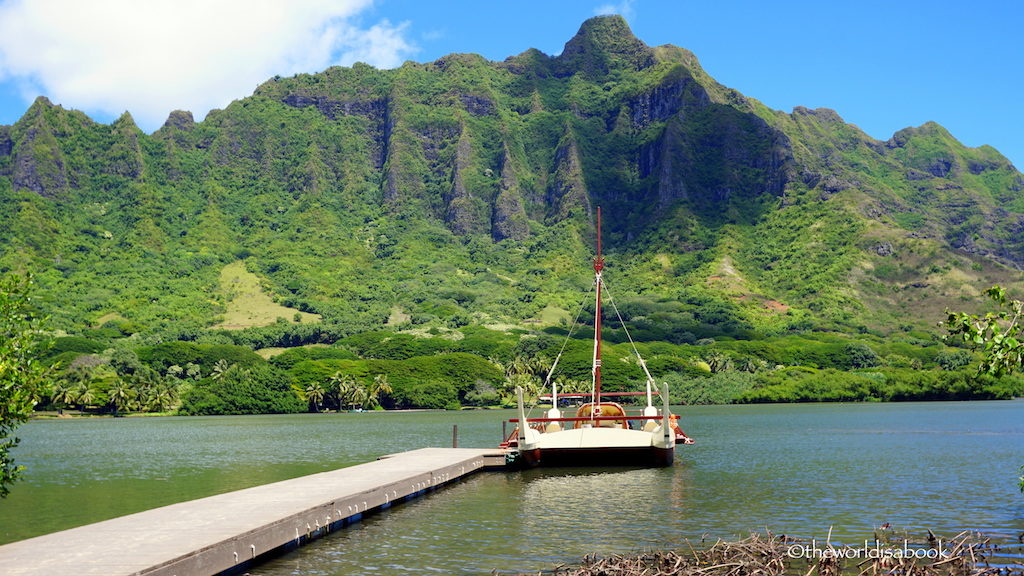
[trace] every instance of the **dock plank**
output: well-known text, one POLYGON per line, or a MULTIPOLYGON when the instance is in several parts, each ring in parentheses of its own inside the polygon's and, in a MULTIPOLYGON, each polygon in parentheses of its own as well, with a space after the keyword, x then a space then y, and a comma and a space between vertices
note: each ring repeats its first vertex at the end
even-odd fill
POLYGON ((122 575, 169 576, 207 576, 224 571, 285 545, 302 542, 361 514, 503 462, 501 453, 493 449, 426 448, 388 456, 376 461, 172 505, 0 546, 0 572, 12 576, 61 575, 109 576, 122 575))

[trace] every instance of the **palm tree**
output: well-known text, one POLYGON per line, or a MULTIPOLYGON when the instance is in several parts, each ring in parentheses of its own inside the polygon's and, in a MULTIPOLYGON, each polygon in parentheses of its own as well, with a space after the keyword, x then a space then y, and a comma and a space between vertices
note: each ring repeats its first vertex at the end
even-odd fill
POLYGON ((201 377, 201 368, 199 365, 192 363, 187 363, 184 370, 185 377, 194 380, 199 380, 201 377))
POLYGON ((352 388, 348 396, 348 404, 354 409, 365 405, 368 397, 368 393, 366 388, 357 385, 352 388))
POLYGON ((525 399, 530 402, 536 399, 540 392, 541 382, 539 378, 533 375, 524 373, 517 373, 506 377, 503 383, 501 394, 503 403, 508 404, 515 402, 515 391, 517 387, 522 388, 525 399))
POLYGON ((710 368, 712 373, 718 373, 727 371, 733 368, 733 364, 732 359, 728 356, 718 351, 713 351, 707 355, 704 360, 710 368))
POLYGON ((355 382, 351 376, 338 371, 334 375, 330 377, 327 389, 329 395, 333 396, 336 405, 338 410, 342 410, 344 402, 355 382))
POLYGON ((93 369, 87 366, 72 366, 66 373, 65 377, 70 387, 68 401, 69 405, 77 405, 80 410, 84 410, 95 401, 95 394, 93 387, 96 377, 93 369))
POLYGON ((524 356, 514 356, 511 361, 504 365, 503 371, 507 377, 519 374, 528 374, 533 372, 532 364, 530 359, 524 356))
POLYGON ((320 412, 319 404, 322 402, 325 396, 325 390, 321 383, 314 381, 309 384, 305 389, 305 396, 308 402, 313 403, 313 410, 316 412, 320 412))
POLYGON ((590 392, 592 383, 590 381, 582 379, 557 379, 559 394, 585 394, 590 392))
POLYGON ((169 408, 174 403, 174 396, 173 389, 169 386, 166 385, 157 387, 151 395, 145 409, 155 412, 163 412, 169 408))
POLYGON ((539 355, 529 358, 526 362, 526 367, 529 373, 535 376, 543 377, 547 376, 548 371, 551 369, 551 362, 545 356, 539 355))
POLYGON ((58 407, 58 413, 62 413, 64 408, 74 403, 75 397, 73 382, 63 378, 55 382, 52 389, 51 399, 58 407))
POLYGON ((211 377, 215 380, 217 380, 224 376, 224 374, 232 367, 228 364, 227 360, 222 358, 215 363, 212 369, 211 373, 211 377))
POLYGON ((386 374, 379 374, 374 377, 373 382, 368 386, 367 395, 364 406, 369 409, 375 409, 380 407, 380 398, 381 394, 391 394, 393 390, 389 382, 386 374))
POLYGON ((95 392, 86 382, 80 382, 72 389, 73 397, 73 403, 79 405, 80 409, 84 411, 88 406, 92 405, 95 400, 95 392))
POLYGON ((118 415, 119 411, 129 405, 134 396, 134 392, 126 382, 118 376, 115 381, 108 391, 109 402, 113 406, 115 415, 118 415))
POLYGON ((759 358, 745 356, 737 361, 736 366, 738 370, 750 373, 754 373, 767 367, 767 362, 759 358))
POLYGON ((158 391, 163 384, 163 378, 155 371, 149 368, 142 368, 126 378, 126 383, 134 394, 129 408, 136 410, 149 410, 158 391))

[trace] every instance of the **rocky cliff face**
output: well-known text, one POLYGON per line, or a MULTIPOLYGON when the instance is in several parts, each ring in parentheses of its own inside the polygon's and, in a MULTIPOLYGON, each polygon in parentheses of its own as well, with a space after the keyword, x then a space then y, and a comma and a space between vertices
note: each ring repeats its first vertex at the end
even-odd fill
MULTIPOLYGON (((490 233, 495 240, 526 237, 529 215, 548 223, 578 215, 585 219, 593 202, 619 203, 627 211, 646 215, 632 219, 629 232, 642 231, 646 217, 681 200, 713 213, 722 202, 741 201, 751 195, 779 195, 786 182, 787 142, 757 117, 712 102, 712 98, 684 63, 657 60, 654 51, 635 38, 620 17, 588 20, 557 59, 534 52, 496 64, 474 56, 457 54, 425 65, 409 64, 396 71, 377 71, 364 66, 267 82, 255 95, 208 119, 198 132, 189 112, 174 112, 154 137, 167 145, 149 163, 172 180, 182 179, 181 157, 201 151, 203 164, 247 171, 246 179, 280 178, 272 167, 312 153, 283 141, 278 127, 261 124, 260 113, 282 105, 299 111, 306 120, 344 133, 341 141, 313 144, 328 171, 323 189, 352 188, 352 170, 339 170, 340 165, 361 163, 359 176, 379 183, 382 202, 392 212, 434 216, 459 235, 490 233), (595 93, 588 84, 615 72, 639 75, 609 96, 595 93), (539 144, 543 146, 522 155, 510 152, 539 144), (558 140, 551 139, 551 125, 562 127, 558 140)), ((51 197, 67 191, 69 178, 48 126, 37 122, 26 133, 17 156, 15 186, 51 197), (41 139, 56 153, 39 157, 24 152, 41 139)), ((115 122, 104 171, 135 181, 146 169, 137 131, 129 116, 115 122)))
MULTIPOLYGON (((203 166, 191 175, 211 174, 217 165, 244 179, 272 179, 288 188, 334 190, 378 183, 381 201, 392 213, 427 214, 442 220, 455 234, 490 234, 495 240, 526 237, 530 215, 547 223, 577 216, 587 219, 593 202, 609 203, 642 216, 624 220, 630 233, 639 233, 653 214, 681 201, 708 213, 761 194, 780 195, 787 181, 788 141, 755 115, 716 102, 685 63, 659 60, 653 50, 634 37, 621 17, 601 17, 586 22, 556 59, 534 52, 495 64, 473 55, 453 55, 428 64, 409 64, 395 71, 379 71, 363 66, 267 82, 254 96, 210 117, 199 129, 188 112, 175 111, 158 133, 146 138, 127 114, 112 125, 105 150, 88 150, 103 174, 135 182, 147 172, 176 181, 186 177, 181 164, 186 155, 203 166), (300 149, 285 132, 315 126, 337 140, 311 142, 300 149), (604 95, 592 83, 614 74, 635 76, 604 95), (311 155, 326 168, 322 179, 288 173, 309 164, 311 155), (140 140, 157 140, 164 145, 144 155, 140 140), (264 119, 272 110, 286 119, 278 126, 268 125, 264 119), (553 140, 552 125, 562 132, 553 140)), ((17 138, 7 137, 1 147, 14 156, 12 186, 57 198, 93 179, 65 162, 68 145, 60 141, 54 125, 58 110, 43 99, 17 124, 17 138)))
POLYGON ((58 214, 89 206, 91 223, 70 225, 99 238, 108 232, 127 248, 138 238, 154 239, 147 246, 171 246, 177 237, 191 250, 231 245, 232 239, 279 235, 295 243, 333 224, 358 228, 372 221, 429 222, 466 241, 477 238, 514 246, 531 241, 538 230, 567 225, 588 235, 595 204, 611 216, 605 230, 621 249, 710 250, 709 255, 730 246, 733 258, 746 260, 751 278, 781 298, 794 294, 783 279, 813 256, 841 264, 832 283, 850 282, 877 258, 893 258, 914 240, 933 242, 939 249, 1012 266, 1024 266, 1024 177, 992 148, 967 149, 934 123, 900 131, 887 142, 874 141, 827 109, 776 112, 713 81, 687 51, 671 46, 649 47, 634 36, 620 16, 588 19, 556 58, 532 49, 499 63, 464 53, 384 71, 362 65, 267 81, 252 94, 196 123, 189 112, 175 110, 157 133, 144 135, 127 114, 106 127, 40 98, 14 126, 0 128, 0 190, 42 198, 58 214), (809 214, 829 215, 849 224, 851 242, 810 241, 805 250, 762 242, 756 250, 732 229, 729 243, 717 244, 721 231, 739 225, 773 237, 812 238, 819 229, 809 214))

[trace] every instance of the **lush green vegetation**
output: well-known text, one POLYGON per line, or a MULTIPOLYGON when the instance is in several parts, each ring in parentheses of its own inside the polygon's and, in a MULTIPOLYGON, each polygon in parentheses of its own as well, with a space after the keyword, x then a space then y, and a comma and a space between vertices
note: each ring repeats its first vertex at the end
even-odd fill
POLYGON ((0 270, 37 270, 39 293, 56 327, 77 334, 84 328, 159 336, 162 341, 209 339, 255 348, 323 343, 384 327, 395 310, 402 327, 444 328, 569 317, 588 278, 585 267, 593 234, 588 214, 594 204, 604 205, 610 275, 625 304, 630 298, 644 338, 686 343, 706 338, 747 338, 818 328, 882 333, 933 326, 944 306, 958 305, 966 287, 1021 279, 995 262, 1024 261, 1012 214, 1020 206, 1021 175, 991 148, 967 149, 936 125, 903 131, 883 146, 826 110, 778 114, 714 82, 684 49, 648 49, 618 19, 590 20, 559 59, 528 52, 500 65, 466 54, 385 71, 361 65, 271 81, 198 124, 185 113, 175 113, 155 135, 142 134, 127 114, 109 127, 40 99, 3 137, 0 157, 0 270))
MULTIPOLYGON (((588 317, 593 206, 604 207, 607 274, 615 300, 607 313, 605 387, 616 391, 634 388, 643 373, 612 321, 621 313, 656 376, 671 381, 678 399, 695 402, 988 398, 1020 393, 1017 381, 969 377, 970 352, 940 346, 934 331, 944 308, 970 302, 987 282, 1021 285, 1024 177, 992 148, 967 149, 937 124, 899 131, 889 142, 875 141, 828 109, 775 112, 712 80, 685 49, 646 47, 617 16, 589 20, 558 58, 529 51, 499 63, 464 54, 382 71, 360 64, 272 80, 199 123, 177 111, 156 134, 142 134, 128 114, 106 126, 40 98, 0 139, 0 271, 37 271, 39 304, 60 336, 47 361, 61 374, 43 399, 53 408, 120 414, 137 411, 205 413, 508 404, 516 385, 536 394, 577 310, 588 317), (267 362, 252 351, 272 347, 289 350, 267 362)), ((562 386, 580 389, 590 377, 589 326, 576 331, 560 360, 562 386)))
POLYGON ((183 396, 180 412, 186 415, 288 413, 301 412, 305 408, 304 404, 288 385, 284 374, 269 366, 255 366, 247 368, 234 364, 225 370, 198 381, 187 390, 183 396))
MULTIPOLYGON (((141 346, 124 336, 103 341, 79 336, 57 338, 47 359, 57 378, 40 395, 44 408, 87 413, 174 412, 185 414, 216 414, 418 408, 450 409, 468 406, 512 406, 516 387, 522 387, 531 398, 541 394, 552 363, 559 358, 554 378, 563 393, 589 391, 593 333, 584 327, 565 340, 563 329, 503 331, 472 326, 433 334, 382 330, 345 337, 332 344, 290 348, 266 361, 249 348, 228 344, 177 341, 141 346)), ((1003 399, 1024 395, 1024 377, 976 374, 974 353, 942 345, 938 338, 922 334, 883 339, 866 335, 855 338, 835 333, 810 332, 747 340, 711 339, 679 344, 660 340, 639 341, 636 346, 656 380, 669 383, 673 402, 686 404, 772 402, 1003 399)), ((610 339, 604 342, 603 386, 611 391, 640 391, 645 377, 630 343, 610 339)))

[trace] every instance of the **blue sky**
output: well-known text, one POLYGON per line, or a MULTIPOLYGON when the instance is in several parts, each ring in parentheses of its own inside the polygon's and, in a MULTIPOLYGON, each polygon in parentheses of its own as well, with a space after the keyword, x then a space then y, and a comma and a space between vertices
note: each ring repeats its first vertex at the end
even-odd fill
POLYGON ((497 61, 532 47, 555 55, 588 16, 612 12, 624 14, 638 37, 650 45, 669 43, 691 49, 715 79, 778 110, 790 111, 794 106, 830 107, 875 138, 886 139, 901 128, 936 120, 968 146, 993 145, 1019 167, 1024 167, 1024 45, 1019 28, 1024 21, 1024 2, 981 0, 970 2, 861 0, 856 2, 635 0, 625 1, 544 0, 428 2, 421 0, 155 0, 0 0, 0 124, 13 124, 40 93, 67 108, 81 109, 100 122, 109 122, 127 109, 146 132, 156 130, 173 108, 190 109, 200 120, 207 111, 248 95, 262 81, 274 75, 318 71, 330 65, 365 61, 380 67, 395 67, 405 60, 428 61, 453 52, 474 52, 497 61))

